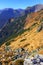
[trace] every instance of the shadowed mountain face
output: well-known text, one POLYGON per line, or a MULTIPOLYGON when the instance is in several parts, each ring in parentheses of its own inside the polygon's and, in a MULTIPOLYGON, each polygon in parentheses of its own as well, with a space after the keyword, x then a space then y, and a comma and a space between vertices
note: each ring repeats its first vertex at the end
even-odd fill
POLYGON ((0 25, 1 23, 0 28, 4 27, 2 26, 5 25, 8 21, 10 18, 14 18, 22 16, 21 12, 23 12, 23 10, 15 10, 10 8, 8 9, 4 9, 0 14, 0 25))
POLYGON ((27 13, 36 12, 42 9, 43 9, 43 5, 39 4, 40 5, 31 6, 33 7, 28 7, 25 9, 19 9, 15 10, 11 8, 7 8, 3 10, 0 10, 0 25, 1 23, 0 28, 1 30, 6 23, 7 23, 10 18, 16 18, 29 14, 27 13))

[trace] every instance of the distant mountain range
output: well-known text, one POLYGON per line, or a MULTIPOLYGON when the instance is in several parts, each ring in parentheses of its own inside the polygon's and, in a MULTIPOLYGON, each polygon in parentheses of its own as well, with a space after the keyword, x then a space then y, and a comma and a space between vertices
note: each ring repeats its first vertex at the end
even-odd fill
POLYGON ((14 18, 14 19, 17 18, 21 17, 28 14, 32 12, 36 12, 41 10, 42 8, 43 10, 43 4, 39 4, 31 7, 27 7, 26 9, 17 9, 15 10, 11 8, 6 8, 2 10, 0 10, 0 31, 8 21, 9 19, 14 18))

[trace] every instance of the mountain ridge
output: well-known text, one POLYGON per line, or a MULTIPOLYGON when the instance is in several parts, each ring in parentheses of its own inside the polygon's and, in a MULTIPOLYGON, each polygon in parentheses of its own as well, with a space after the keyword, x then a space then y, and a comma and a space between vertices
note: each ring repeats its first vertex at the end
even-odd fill
POLYGON ((24 9, 15 9, 15 10, 11 8, 6 8, 2 10, 0 10, 0 22, 1 26, 0 24, 0 29, 3 27, 6 22, 8 22, 9 19, 13 17, 13 18, 17 18, 28 14, 32 12, 36 12, 41 10, 42 8, 43 10, 43 5, 41 4, 37 4, 37 5, 24 9), (3 22, 3 23, 2 24, 2 22, 3 22))

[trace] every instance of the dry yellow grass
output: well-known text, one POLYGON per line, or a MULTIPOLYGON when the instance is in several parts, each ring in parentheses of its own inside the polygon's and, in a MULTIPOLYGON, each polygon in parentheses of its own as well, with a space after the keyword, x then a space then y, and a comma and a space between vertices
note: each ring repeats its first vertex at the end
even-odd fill
POLYGON ((12 47, 12 49, 20 48, 18 47, 24 47, 26 49, 31 50, 29 51, 34 50, 40 46, 43 45, 43 29, 41 32, 37 33, 35 28, 33 29, 29 32, 28 31, 23 34, 24 35, 19 36, 19 38, 16 38, 17 40, 13 42, 12 41, 10 46, 12 47), (19 42, 23 39, 27 39, 25 41, 19 42), (25 36, 25 34, 26 34, 26 35, 25 36), (26 45, 27 44, 29 45, 26 45))
POLYGON ((35 26, 34 26, 32 30, 24 32, 21 36, 19 36, 15 39, 16 41, 11 42, 11 45, 9 45, 13 48, 11 49, 15 49, 21 47, 22 47, 29 50, 29 51, 34 50, 39 47, 43 45, 43 30, 39 32, 37 32, 38 25, 42 24, 40 22, 40 21, 43 17, 43 14, 39 14, 43 12, 43 10, 41 11, 36 13, 32 13, 30 16, 32 17, 27 16, 26 20, 27 22, 24 28, 28 28, 35 23, 39 24, 35 26), (24 41, 20 42, 21 40, 25 39, 24 41), (37 21, 34 19, 38 18, 38 20, 37 21))

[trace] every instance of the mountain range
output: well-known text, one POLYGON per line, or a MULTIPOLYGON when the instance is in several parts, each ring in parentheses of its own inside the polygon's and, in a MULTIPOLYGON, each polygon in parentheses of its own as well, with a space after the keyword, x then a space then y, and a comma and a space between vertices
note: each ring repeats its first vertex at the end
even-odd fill
POLYGON ((21 36, 25 31, 32 29, 33 27, 36 26, 36 25, 38 26, 39 24, 42 24, 40 21, 43 21, 43 5, 39 4, 31 7, 27 7, 26 9, 17 9, 17 10, 15 10, 11 8, 7 8, 3 10, 0 10, 0 45, 14 38, 16 38, 17 36, 21 36), (40 23, 38 24, 38 23, 40 23), (38 24, 38 25, 37 25, 38 24))
POLYGON ((43 4, 37 4, 37 5, 30 7, 25 8, 27 9, 18 9, 6 8, 2 10, 0 10, 0 25, 1 23, 0 28, 0 32, 1 30, 4 26, 5 26, 9 19, 14 18, 15 19, 23 16, 28 14, 32 12, 36 12, 41 10, 42 8, 43 10, 43 4))

